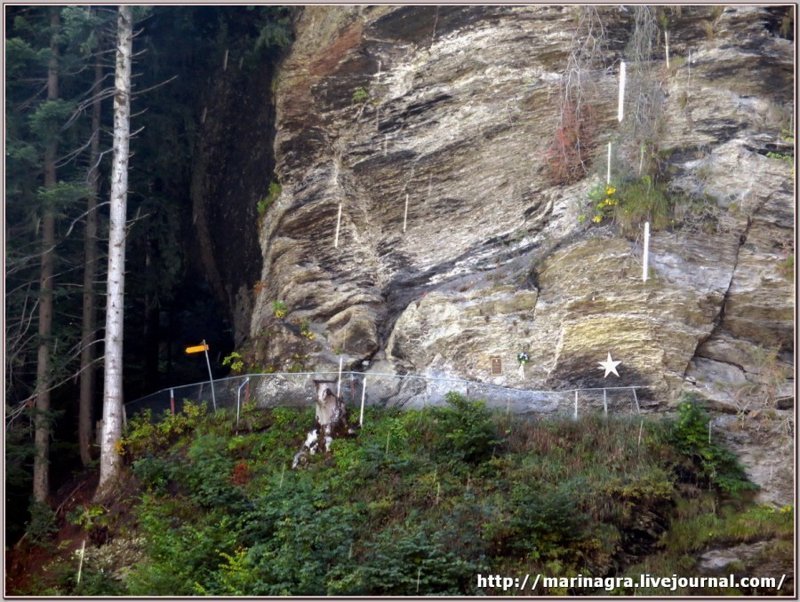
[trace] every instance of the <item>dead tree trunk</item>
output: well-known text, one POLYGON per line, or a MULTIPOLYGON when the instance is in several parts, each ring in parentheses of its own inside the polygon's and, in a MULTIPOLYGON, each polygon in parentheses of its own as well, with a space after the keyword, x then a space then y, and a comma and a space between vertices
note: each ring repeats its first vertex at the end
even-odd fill
POLYGON ((346 408, 343 400, 335 395, 335 387, 336 381, 315 381, 317 396, 314 428, 308 434, 303 446, 293 459, 292 468, 294 469, 307 463, 310 456, 319 452, 326 453, 330 450, 331 444, 334 438, 344 437, 356 433, 355 429, 348 425, 346 408))

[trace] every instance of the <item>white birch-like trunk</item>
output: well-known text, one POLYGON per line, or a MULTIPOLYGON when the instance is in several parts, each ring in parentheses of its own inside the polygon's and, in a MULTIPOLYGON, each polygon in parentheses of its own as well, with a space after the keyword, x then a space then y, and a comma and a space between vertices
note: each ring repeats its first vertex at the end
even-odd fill
POLYGON ((100 477, 96 496, 99 500, 105 496, 118 477, 122 460, 116 448, 121 437, 123 420, 122 403, 123 316, 125 247, 130 121, 130 97, 132 50, 132 19, 130 6, 119 6, 115 76, 113 150, 111 182, 106 320, 105 331, 103 422, 101 445, 100 477))

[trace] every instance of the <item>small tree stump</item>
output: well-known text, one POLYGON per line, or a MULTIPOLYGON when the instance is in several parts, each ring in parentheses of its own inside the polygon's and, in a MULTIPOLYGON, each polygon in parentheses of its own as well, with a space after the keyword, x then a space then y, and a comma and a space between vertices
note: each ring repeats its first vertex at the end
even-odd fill
POLYGON ((308 457, 318 452, 327 453, 330 449, 333 439, 355 434, 356 430, 349 426, 347 419, 347 411, 343 400, 335 395, 336 381, 324 381, 314 380, 317 396, 314 427, 308 434, 300 450, 294 457, 292 467, 294 469, 307 463, 308 457))

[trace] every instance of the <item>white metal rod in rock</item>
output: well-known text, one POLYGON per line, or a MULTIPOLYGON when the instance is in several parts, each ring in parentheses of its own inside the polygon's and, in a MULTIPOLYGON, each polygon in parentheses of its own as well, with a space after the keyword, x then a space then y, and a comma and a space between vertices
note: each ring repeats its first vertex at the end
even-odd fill
POLYGON ((664 32, 665 38, 665 50, 666 66, 668 70, 670 67, 669 40, 669 33, 666 29, 664 32))
POLYGON ((638 396, 635 388, 632 389, 633 395, 633 396, 637 412, 637 414, 641 414, 638 398, 638 396))
POLYGON ((359 426, 363 427, 364 412, 365 404, 366 387, 367 383, 367 378, 368 377, 364 376, 362 386, 362 392, 360 409, 359 426))
POLYGON ((626 78, 626 64, 623 60, 620 65, 619 95, 618 102, 618 121, 622 122, 624 115, 624 101, 626 78))
POLYGON ((403 220, 403 233, 405 233, 407 229, 408 205, 409 207, 409 194, 407 193, 405 197, 404 219, 403 220))
POLYGON ((578 391, 575 391, 574 402, 574 410, 573 419, 577 421, 578 417, 578 391))
POLYGON ((643 254, 643 267, 642 276, 643 282, 646 282, 648 278, 649 250, 650 234, 650 226, 649 222, 645 222, 644 229, 643 254))
POLYGON ((334 248, 338 248, 341 221, 342 211, 342 203, 340 203, 338 209, 337 222, 336 226, 334 244, 334 248))
POLYGON ((607 185, 610 185, 611 179, 611 171, 612 149, 612 143, 610 142, 608 143, 607 160, 607 179, 606 181, 607 185))
POLYGON ((607 418, 608 413, 607 398, 607 393, 606 389, 603 389, 603 402, 604 414, 607 418))
POLYGON ((339 365, 337 381, 337 386, 336 397, 338 398, 340 397, 341 389, 341 380, 343 364, 343 358, 344 357, 340 356, 339 361, 339 365))

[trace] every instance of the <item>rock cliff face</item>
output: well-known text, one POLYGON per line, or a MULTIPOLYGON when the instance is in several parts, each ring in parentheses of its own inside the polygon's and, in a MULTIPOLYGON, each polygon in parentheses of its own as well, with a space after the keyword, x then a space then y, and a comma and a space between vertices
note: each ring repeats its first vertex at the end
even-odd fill
MULTIPOLYGON (((276 86, 275 172, 283 191, 266 214, 261 232, 263 270, 250 325, 248 349, 251 362, 283 369, 298 363, 317 369, 334 367, 342 354, 348 364, 379 372, 444 374, 524 388, 553 389, 606 384, 597 365, 609 352, 622 362, 617 384, 651 385, 664 406, 684 390, 695 391, 738 420, 719 420, 719 431, 775 429, 789 420, 793 379, 793 167, 778 155, 794 156, 784 130, 792 130, 793 42, 775 35, 780 15, 764 7, 700 7, 663 10, 647 46, 641 46, 635 8, 599 7, 590 14, 599 43, 582 77, 593 104, 591 165, 584 178, 554 184, 547 150, 559 124, 561 94, 587 15, 581 7, 418 7, 307 7, 297 19, 295 44, 279 70, 276 86), (673 206, 667 226, 652 233, 648 282, 642 282, 642 241, 637 229, 625 233, 609 222, 591 223, 590 189, 606 178, 605 142, 615 143, 612 176, 657 167, 673 206), (650 73, 648 97, 632 76, 626 96, 626 119, 640 118, 645 97, 653 130, 646 155, 631 151, 625 123, 616 122, 619 60, 650 73), (516 369, 516 353, 526 350, 531 358, 523 377, 516 369), (664 64, 663 27, 669 29, 670 68, 664 64), (283 301, 288 315, 276 319, 272 303, 283 301), (503 373, 492 374, 491 357, 501 358, 503 373), (634 41, 648 53, 632 56, 634 41)), ((754 479, 779 480, 773 469, 763 475, 754 459, 754 479)))

